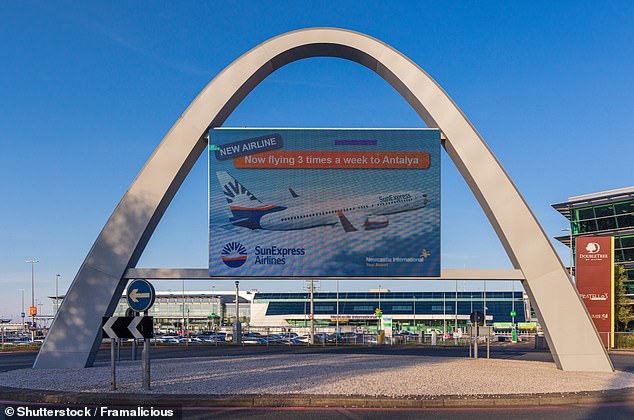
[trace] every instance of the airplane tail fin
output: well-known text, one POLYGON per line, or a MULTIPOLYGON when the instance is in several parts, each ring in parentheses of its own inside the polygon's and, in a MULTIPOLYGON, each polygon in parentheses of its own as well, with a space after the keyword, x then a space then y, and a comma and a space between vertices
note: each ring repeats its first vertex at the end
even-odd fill
POLYGON ((284 207, 269 205, 263 203, 240 182, 226 171, 217 171, 216 175, 221 186, 225 198, 228 204, 233 216, 230 220, 232 224, 247 227, 254 229, 260 228, 259 223, 261 217, 266 214, 285 209, 284 207))
POLYGON ((258 207, 262 205, 260 200, 235 178, 225 171, 217 171, 216 175, 223 191, 224 196, 231 208, 232 207, 243 207, 245 208, 258 207))

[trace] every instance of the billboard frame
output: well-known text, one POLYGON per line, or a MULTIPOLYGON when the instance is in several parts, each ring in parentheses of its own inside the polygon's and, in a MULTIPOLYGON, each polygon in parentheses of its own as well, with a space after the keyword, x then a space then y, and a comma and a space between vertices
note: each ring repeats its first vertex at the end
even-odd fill
MULTIPOLYGON (((208 208, 207 217, 209 224, 208 236, 209 246, 209 258, 211 262, 212 226, 211 220, 212 212, 211 197, 212 191, 212 162, 214 152, 218 153, 220 145, 212 144, 213 139, 212 131, 243 132, 256 132, 251 134, 255 138, 271 136, 276 133, 309 131, 316 132, 390 132, 421 132, 438 133, 438 139, 437 150, 431 150, 432 155, 437 158, 436 162, 430 155, 430 163, 429 170, 435 164, 437 173, 432 183, 436 188, 438 197, 437 210, 437 249, 438 255, 436 264, 438 275, 413 276, 399 275, 358 275, 354 274, 337 276, 317 275, 212 275, 210 266, 209 278, 216 280, 293 280, 312 279, 335 280, 406 280, 439 279, 441 270, 440 252, 441 248, 441 161, 441 142, 442 133, 438 128, 422 127, 399 127, 395 128, 383 127, 347 127, 343 128, 331 127, 215 127, 210 129, 207 138, 208 142, 207 177, 208 182, 207 195, 208 208)), ((231 168, 237 175, 234 180, 242 179, 239 171, 250 170, 243 168, 231 168)), ((369 170, 390 171, 399 169, 385 168, 357 170, 369 170)), ((428 145, 431 139, 416 139, 428 145)), ((252 193, 261 198, 259 190, 253 190, 252 193)), ((234 158, 229 158, 219 161, 221 162, 234 160, 234 158)), ((310 168, 297 168, 307 170, 321 170, 310 168)), ((412 148, 406 151, 413 151, 416 145, 412 144, 412 148)), ((237 143, 251 139, 232 141, 237 143)), ((389 148, 381 152, 392 152, 389 148)), ((341 169, 321 169, 326 170, 343 170, 341 169)), ((268 170, 275 171, 280 170, 269 168, 268 170)), ((385 143, 391 140, 385 138, 385 143)), ((310 149, 306 152, 316 152, 310 149)), ((244 186, 251 189, 251 185, 244 186)), ((414 266, 409 269, 414 271, 414 266)), ((309 229, 298 229, 297 231, 309 229)))

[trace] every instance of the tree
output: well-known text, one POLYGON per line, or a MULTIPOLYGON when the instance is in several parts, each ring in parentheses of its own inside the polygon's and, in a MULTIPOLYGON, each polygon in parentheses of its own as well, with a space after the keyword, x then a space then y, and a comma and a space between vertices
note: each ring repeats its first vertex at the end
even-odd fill
POLYGON ((626 295, 626 289, 625 282, 627 278, 624 267, 620 265, 616 265, 614 272, 614 288, 615 294, 614 298, 615 308, 615 320, 617 323, 617 327, 620 326, 617 330, 626 331, 630 322, 634 321, 634 312, 632 311, 632 307, 628 298, 626 295))

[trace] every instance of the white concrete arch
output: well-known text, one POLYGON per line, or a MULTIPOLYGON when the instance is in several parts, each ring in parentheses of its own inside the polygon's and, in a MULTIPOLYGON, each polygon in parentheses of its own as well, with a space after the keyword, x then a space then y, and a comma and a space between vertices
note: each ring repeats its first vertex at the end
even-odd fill
POLYGON ((524 284, 546 331, 547 340, 558 367, 565 370, 612 371, 612 365, 584 306, 546 235, 511 180, 479 134, 452 100, 434 80, 412 61, 391 47, 366 35, 342 29, 314 28, 286 33, 266 41, 243 55, 226 68, 207 85, 180 117, 151 156, 110 217, 81 266, 34 364, 35 368, 76 367, 90 366, 101 338, 100 327, 102 317, 112 314, 126 283, 124 273, 130 267, 134 267, 168 205, 197 159, 206 148, 204 136, 208 129, 220 125, 250 91, 275 70, 293 61, 315 56, 338 57, 357 62, 371 69, 393 86, 417 112, 429 127, 441 128, 444 138, 444 147, 475 195, 495 230, 515 268, 521 270, 525 278, 524 284))

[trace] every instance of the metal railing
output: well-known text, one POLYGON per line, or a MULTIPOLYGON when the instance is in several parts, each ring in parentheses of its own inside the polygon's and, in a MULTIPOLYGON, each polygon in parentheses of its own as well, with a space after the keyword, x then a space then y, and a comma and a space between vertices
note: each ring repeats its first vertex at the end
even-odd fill
POLYGON ((599 334, 603 340, 609 344, 608 350, 634 350, 634 332, 600 332, 599 334))

